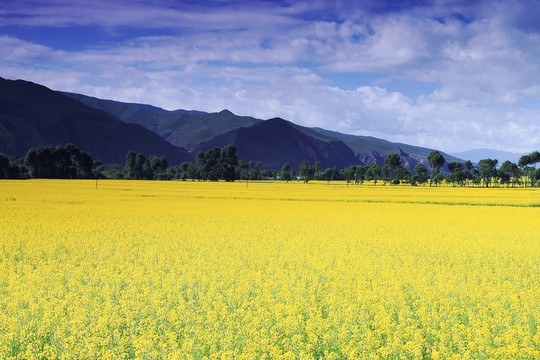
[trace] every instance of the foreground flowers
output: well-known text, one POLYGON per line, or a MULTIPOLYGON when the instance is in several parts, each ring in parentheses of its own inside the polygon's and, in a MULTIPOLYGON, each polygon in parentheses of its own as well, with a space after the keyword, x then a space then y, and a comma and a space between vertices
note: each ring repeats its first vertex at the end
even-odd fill
POLYGON ((533 189, 478 189, 381 187, 314 184, 228 183, 101 181, 97 190, 93 181, 0 181, 0 354, 7 359, 142 359, 263 358, 392 359, 399 358, 464 359, 498 358, 529 359, 540 358, 540 206, 540 192, 533 189))

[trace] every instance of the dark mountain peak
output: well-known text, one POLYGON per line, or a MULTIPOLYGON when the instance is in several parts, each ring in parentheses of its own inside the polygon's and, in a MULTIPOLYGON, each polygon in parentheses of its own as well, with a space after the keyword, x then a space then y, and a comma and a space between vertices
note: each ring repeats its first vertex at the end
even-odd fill
POLYGON ((235 114, 231 112, 231 111, 227 109, 224 109, 220 111, 219 114, 222 115, 235 116, 235 114))
POLYGON ((275 117, 264 121, 262 124, 266 124, 268 126, 274 126, 289 127, 293 127, 294 125, 293 123, 289 121, 279 117, 275 117))
POLYGON ((286 162, 290 164, 292 168, 298 169, 302 161, 308 161, 312 163, 316 161, 321 161, 324 167, 335 167, 342 168, 357 163, 356 159, 352 150, 339 140, 325 141, 300 130, 303 128, 281 118, 273 118, 247 127, 243 127, 227 132, 201 144, 196 151, 206 151, 213 147, 222 147, 232 143, 237 149, 238 157, 245 161, 262 161, 264 168, 279 169, 286 162))

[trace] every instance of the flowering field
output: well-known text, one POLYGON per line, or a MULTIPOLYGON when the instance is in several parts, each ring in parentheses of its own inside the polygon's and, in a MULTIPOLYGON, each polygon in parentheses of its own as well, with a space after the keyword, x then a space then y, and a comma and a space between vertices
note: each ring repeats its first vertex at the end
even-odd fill
POLYGON ((285 183, 242 183, 98 181, 76 180, 0 181, 0 358, 9 359, 391 359, 540 359, 540 190, 533 189, 428 188, 285 183))

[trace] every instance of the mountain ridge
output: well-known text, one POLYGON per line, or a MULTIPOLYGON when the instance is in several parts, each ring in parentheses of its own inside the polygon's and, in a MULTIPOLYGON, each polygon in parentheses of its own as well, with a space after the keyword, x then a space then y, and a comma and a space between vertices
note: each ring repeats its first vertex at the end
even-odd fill
POLYGON ((139 125, 128 124, 104 111, 90 107, 76 100, 38 84, 22 80, 7 80, 0 77, 0 152, 17 157, 24 156, 30 147, 63 145, 71 143, 90 154, 93 158, 109 163, 123 163, 127 152, 131 150, 144 153, 148 155, 166 156, 173 165, 192 158, 186 150, 172 145, 158 135, 139 125))
MULTIPOLYGON (((102 109, 108 110, 126 122, 133 122, 138 123, 156 132, 172 143, 178 145, 185 145, 186 149, 193 152, 201 149, 200 145, 229 131, 242 127, 246 127, 265 121, 256 118, 236 115, 226 109, 216 113, 197 113, 193 115, 187 114, 188 110, 165 111, 170 115, 153 114, 150 120, 131 115, 127 112, 122 112, 118 109, 110 109, 116 105, 120 108, 129 104, 106 100, 108 103, 100 103, 100 99, 88 97, 84 95, 76 94, 77 98, 86 103, 92 103, 102 109), (181 112, 184 124, 179 128, 164 130, 168 128, 174 128, 180 120, 170 120, 169 117, 179 116, 170 113, 181 112), (186 133, 181 134, 185 128, 199 120, 196 129, 191 129, 186 133), (156 122, 170 122, 165 126, 155 126, 156 122)), ((340 140, 354 152, 358 163, 365 165, 372 163, 383 165, 385 157, 391 152, 400 153, 404 161, 404 166, 412 172, 415 165, 420 164, 424 166, 429 170, 431 168, 427 160, 427 156, 433 149, 406 144, 394 143, 386 140, 368 136, 345 134, 338 132, 315 127, 310 128, 291 123, 299 130, 309 136, 328 141, 329 139, 340 140)), ((448 162, 455 161, 464 161, 447 153, 441 152, 448 162)), ((139 107, 143 104, 131 104, 139 107)), ((219 138, 215 143, 222 143, 219 138)), ((447 171, 447 164, 442 168, 447 171)))
MULTIPOLYGON (((62 145, 66 142, 71 142, 97 159, 107 162, 122 163, 128 149, 149 155, 166 156, 172 165, 181 161, 193 161, 196 152, 205 150, 213 146, 233 144, 238 148, 239 159, 261 161, 265 168, 280 168, 287 161, 293 168, 302 161, 323 161, 323 167, 346 167, 353 164, 369 165, 373 162, 383 166, 385 157, 392 151, 399 154, 405 167, 410 171, 419 163, 430 170, 427 156, 433 149, 392 142, 368 136, 345 134, 320 128, 305 127, 280 118, 263 120, 248 116, 239 116, 226 109, 216 113, 181 109, 172 111, 150 105, 99 99, 80 94, 53 91, 41 85, 21 80, 7 80, 0 78, 2 92, 0 98, 0 152, 19 156, 31 146, 62 145), (8 84, 26 85, 25 91, 15 91, 3 88, 8 84), (36 95, 45 92, 47 96, 36 95)), ((443 152, 447 161, 464 161, 443 152)))

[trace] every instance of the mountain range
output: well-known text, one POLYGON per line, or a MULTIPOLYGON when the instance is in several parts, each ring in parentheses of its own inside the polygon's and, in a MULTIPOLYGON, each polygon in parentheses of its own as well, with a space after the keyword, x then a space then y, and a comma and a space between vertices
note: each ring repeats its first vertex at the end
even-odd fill
MULTIPOLYGON (((346 134, 319 128, 308 128, 280 118, 265 120, 236 115, 228 110, 213 113, 183 110, 170 111, 149 105, 128 103, 100 99, 79 94, 57 92, 40 85, 21 80, 7 80, 0 78, 0 152, 13 156, 23 156, 30 147, 58 145, 71 142, 95 158, 107 163, 123 163, 127 152, 132 150, 149 155, 165 156, 172 165, 192 160, 197 152, 232 144, 236 147, 238 157, 245 161, 261 161, 264 168, 280 169, 285 162, 297 169, 302 161, 321 161, 324 168, 335 166, 341 168, 354 164, 368 165, 372 163, 384 165, 385 156, 394 151, 401 156, 403 165, 411 171, 419 163, 429 168, 427 156, 433 149, 392 142, 372 137, 346 134)), ((448 162, 463 160, 441 152, 448 162)))

